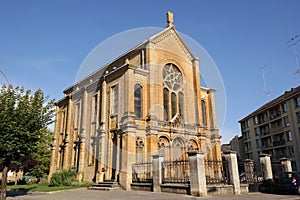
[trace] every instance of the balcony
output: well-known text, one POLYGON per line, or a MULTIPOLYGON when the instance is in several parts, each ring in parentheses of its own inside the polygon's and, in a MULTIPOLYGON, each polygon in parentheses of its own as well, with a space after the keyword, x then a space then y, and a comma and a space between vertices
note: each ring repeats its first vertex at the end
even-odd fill
POLYGON ((284 128, 282 126, 278 126, 278 127, 271 128, 270 132, 273 134, 275 133, 282 132, 284 128))
POLYGON ((274 147, 281 146, 285 145, 286 141, 284 140, 281 140, 273 142, 273 145, 274 147))

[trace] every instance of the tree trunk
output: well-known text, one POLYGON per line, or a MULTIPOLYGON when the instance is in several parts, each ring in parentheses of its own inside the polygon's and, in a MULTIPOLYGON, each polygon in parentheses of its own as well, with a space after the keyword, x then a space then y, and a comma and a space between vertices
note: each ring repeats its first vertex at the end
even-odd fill
POLYGON ((7 184, 7 180, 8 166, 5 165, 3 169, 2 177, 1 190, 1 195, 0 199, 2 200, 6 200, 6 194, 7 184))

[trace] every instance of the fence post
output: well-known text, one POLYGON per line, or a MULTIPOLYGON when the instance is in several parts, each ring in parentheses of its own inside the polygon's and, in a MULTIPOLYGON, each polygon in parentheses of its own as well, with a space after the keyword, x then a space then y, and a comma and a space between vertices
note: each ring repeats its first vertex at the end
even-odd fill
POLYGON ((190 185, 191 195, 194 196, 198 196, 203 197, 207 196, 206 178, 205 174, 205 170, 204 153, 195 151, 190 151, 189 153, 188 151, 188 156, 190 171, 190 185))
POLYGON ((283 171, 284 172, 292 172, 292 168, 291 161, 289 158, 282 158, 280 159, 283 171))
POLYGON ((239 173, 238 169, 237 156, 235 151, 227 151, 229 152, 224 152, 225 159, 228 161, 229 169, 230 181, 233 186, 234 191, 234 194, 239 194, 241 193, 240 186, 239 173))
POLYGON ((249 159, 245 159, 244 161, 245 177, 247 182, 250 182, 248 181, 252 182, 254 177, 254 164, 253 160, 249 159))
POLYGON ((164 160, 164 156, 160 154, 157 154, 152 156, 153 158, 152 164, 153 172, 153 192, 161 192, 162 176, 162 163, 164 160))
POLYGON ((269 154, 261 154, 259 155, 260 159, 260 163, 262 166, 263 177, 265 180, 268 179, 272 179, 273 177, 272 171, 271 158, 270 160, 271 155, 269 154))

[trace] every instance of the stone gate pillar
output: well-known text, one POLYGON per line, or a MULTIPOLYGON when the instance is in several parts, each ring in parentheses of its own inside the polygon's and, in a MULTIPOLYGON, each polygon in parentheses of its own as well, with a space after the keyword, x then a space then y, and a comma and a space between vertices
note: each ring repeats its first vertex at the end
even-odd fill
POLYGON ((247 182, 251 181, 252 183, 254 176, 254 164, 253 160, 249 159, 245 159, 244 161, 245 177, 247 182))
POLYGON ((153 157, 152 165, 153 171, 153 192, 161 192, 162 176, 162 163, 164 160, 164 156, 160 154, 159 154, 151 156, 153 157))
POLYGON ((188 152, 189 161, 190 173, 190 185, 191 195, 194 196, 198 196, 203 197, 207 196, 206 178, 205 174, 205 170, 204 153, 195 151, 190 151, 192 152, 188 152))
POLYGON ((282 158, 280 159, 283 171, 284 172, 292 172, 292 168, 291 161, 289 158, 282 158))
POLYGON ((241 193, 240 186, 239 174, 238 167, 237 156, 235 151, 231 151, 227 152, 224 152, 225 156, 225 158, 228 162, 229 172, 230 177, 230 181, 233 186, 234 191, 234 194, 239 194, 241 193))
POLYGON ((269 154, 261 154, 259 155, 260 159, 260 163, 262 167, 263 177, 265 180, 268 179, 272 179, 273 177, 272 171, 271 158, 270 160, 271 155, 269 154))

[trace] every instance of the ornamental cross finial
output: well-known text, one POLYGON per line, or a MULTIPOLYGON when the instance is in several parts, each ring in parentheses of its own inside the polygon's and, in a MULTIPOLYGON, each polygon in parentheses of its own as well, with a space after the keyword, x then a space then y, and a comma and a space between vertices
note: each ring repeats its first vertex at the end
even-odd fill
POLYGON ((174 18, 174 14, 172 12, 168 11, 166 15, 167 15, 167 24, 168 22, 167 27, 169 27, 173 26, 174 21, 173 16, 174 18))

